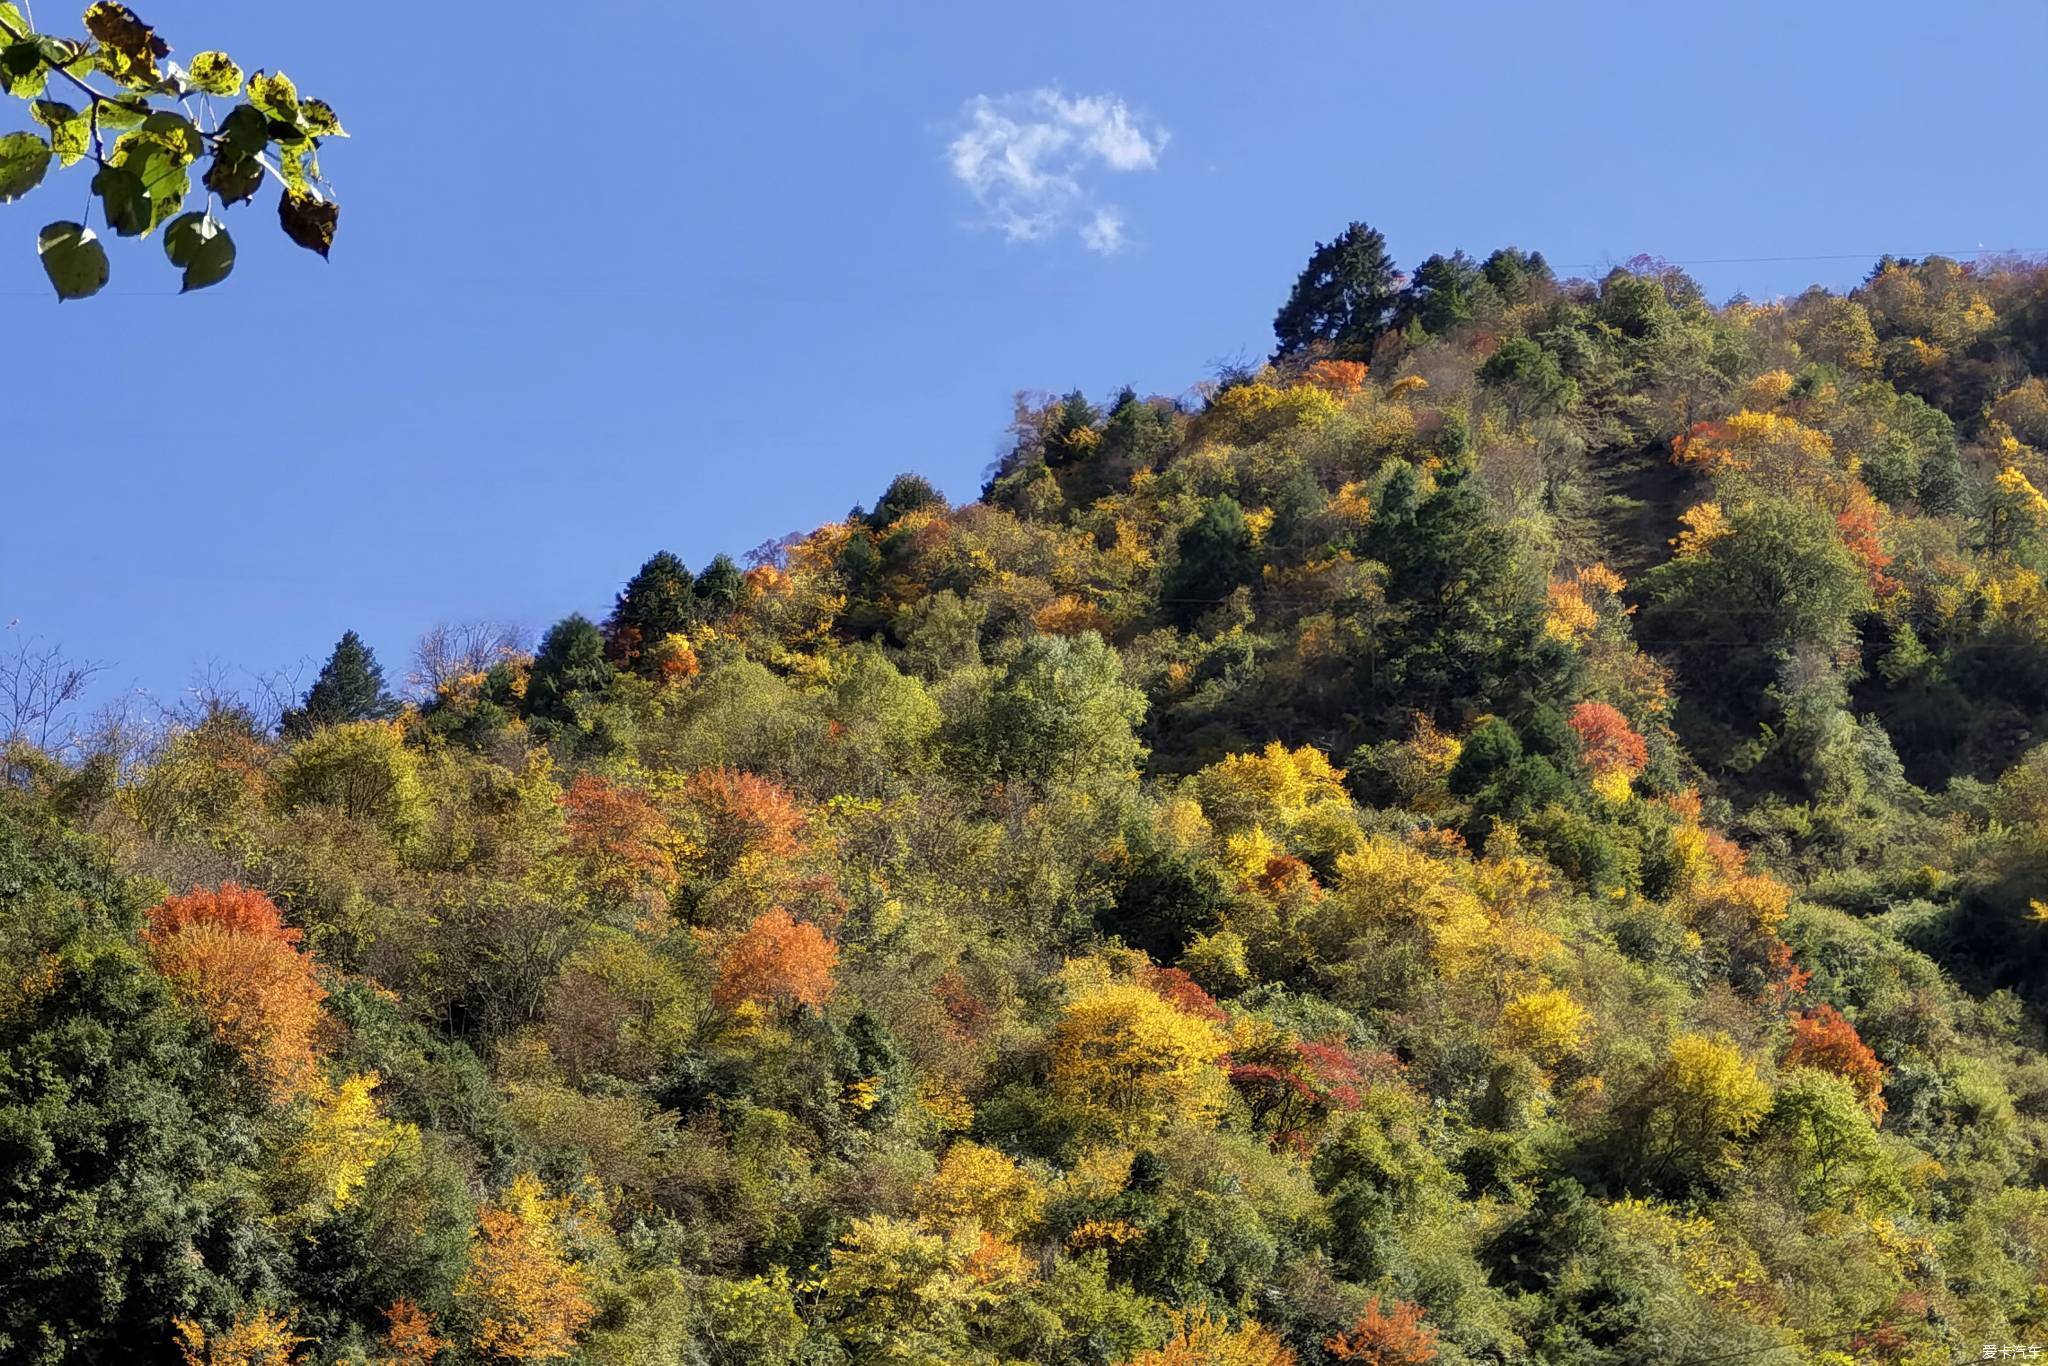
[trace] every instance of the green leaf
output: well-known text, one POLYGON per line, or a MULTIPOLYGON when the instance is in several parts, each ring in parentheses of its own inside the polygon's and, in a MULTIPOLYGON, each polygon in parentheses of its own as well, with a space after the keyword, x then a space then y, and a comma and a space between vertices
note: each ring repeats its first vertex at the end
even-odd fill
POLYGON ((281 196, 279 203, 280 222, 285 233, 294 243, 328 258, 338 222, 339 206, 335 201, 317 199, 309 194, 297 195, 287 192, 281 196))
POLYGON ((215 134, 223 149, 241 155, 252 155, 263 150, 269 142, 268 118, 248 103, 236 106, 221 122, 215 134))
POLYGON ((49 129, 52 148, 62 166, 68 167, 83 159, 89 149, 90 128, 87 115, 74 107, 58 101, 40 100, 31 104, 31 114, 35 121, 49 129))
POLYGON ((232 154, 224 150, 217 155, 204 174, 202 182, 207 189, 221 198, 224 204, 230 205, 252 200, 265 175, 261 166, 253 156, 232 154))
POLYGON ((38 185, 46 174, 52 155, 51 145, 35 133, 17 132, 0 137, 0 204, 10 203, 20 198, 38 185))
POLYGON ((8 94, 21 98, 33 98, 43 93, 48 77, 48 67, 37 41, 11 42, 0 48, 0 83, 8 94))
POLYGON ((150 114, 142 124, 141 133, 168 149, 181 165, 188 165, 197 159, 204 149, 204 140, 195 125, 180 113, 163 111, 150 114))
POLYGON ((267 116, 296 126, 298 119, 298 97, 294 83, 282 73, 270 74, 259 71, 249 79, 247 97, 258 110, 267 116))
MULTIPOLYGON (((190 148, 177 129, 158 120, 171 119, 185 123, 178 115, 152 115, 142 129, 123 134, 116 143, 109 159, 112 166, 133 170, 149 203, 149 219, 143 233, 166 221, 178 212, 192 184, 187 170, 190 148)), ((117 231, 130 235, 120 222, 114 222, 117 231)))
POLYGON ((75 77, 82 79, 95 68, 95 49, 88 44, 75 40, 40 35, 34 40, 44 59, 51 67, 62 70, 75 77))
POLYGON ((33 29, 17 5, 9 0, 0 0, 0 30, 17 37, 25 37, 32 33, 33 29))
POLYGON ((308 134, 318 137, 348 137, 331 105, 323 100, 309 98, 300 102, 300 123, 308 134))
POLYGON ((171 262, 184 270, 182 292, 189 292, 216 284, 225 279, 234 267, 236 254, 234 244, 224 225, 209 214, 189 213, 178 218, 165 229, 165 250, 171 262))
POLYGON ((103 214, 109 226, 121 236, 141 236, 153 226, 152 204, 141 177, 133 167, 124 165, 107 165, 96 174, 91 185, 92 193, 101 198, 103 214))
POLYGON ((105 249, 90 229, 79 223, 62 221, 46 225, 39 233, 38 250, 42 265, 61 301, 91 297, 104 287, 110 276, 110 265, 105 249))
POLYGON ((193 57, 188 77, 194 89, 206 94, 227 97, 235 96, 240 92, 244 78, 243 70, 222 51, 205 51, 193 57))
POLYGON ((105 129, 120 130, 139 128, 152 111, 145 101, 131 98, 120 100, 102 100, 97 103, 97 115, 100 126, 105 129))

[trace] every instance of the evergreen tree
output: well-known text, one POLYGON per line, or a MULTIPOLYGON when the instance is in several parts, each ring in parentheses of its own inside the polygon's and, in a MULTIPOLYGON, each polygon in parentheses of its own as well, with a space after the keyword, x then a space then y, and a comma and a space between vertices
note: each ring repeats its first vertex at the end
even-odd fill
POLYGON ((1242 508, 1232 497, 1222 496, 1209 500, 1197 520, 1181 531, 1177 545, 1177 560, 1162 586, 1163 606, 1169 616, 1185 626, 1193 623, 1257 574, 1258 560, 1242 508))
POLYGON ((1274 324, 1277 341, 1276 359, 1297 355, 1322 342, 1341 355, 1365 359, 1386 325, 1398 298, 1395 267, 1387 253, 1383 235, 1365 224, 1353 221, 1332 243, 1318 243, 1274 324))
POLYGON ((531 672, 525 696, 526 711, 532 716, 563 722, 573 717, 569 701, 579 693, 601 693, 613 681, 614 669, 606 657, 604 637, 596 626, 580 614, 573 614, 551 627, 542 641, 531 672))
POLYGON ((357 721, 389 718, 397 713, 398 703, 385 689, 383 672, 372 651, 352 629, 342 636, 299 707, 285 711, 280 726, 287 738, 300 739, 323 727, 357 721))
POLYGON ((719 619, 728 615, 737 607, 743 585, 744 575, 735 562, 728 556, 722 553, 714 557, 699 576, 695 585, 695 592, 706 616, 719 619))
POLYGON ((1473 311, 1473 291, 1483 280, 1480 268, 1461 250, 1449 256, 1432 255, 1418 267, 1402 301, 1401 312, 1420 324, 1425 333, 1439 335, 1471 318, 1473 311))
POLYGON ((932 507, 942 510, 946 507, 946 498, 932 483, 921 475, 906 473, 898 476, 892 481, 872 513, 866 515, 866 524, 878 530, 884 529, 906 513, 932 507))
POLYGON ((644 563, 616 599, 614 611, 604 627, 610 656, 628 667, 666 636, 688 630, 697 618, 693 576, 681 559, 663 550, 644 563))
POLYGON ((1521 713, 1538 702, 1559 697, 1571 656, 1543 632, 1542 588, 1525 580, 1515 566, 1512 539, 1490 516, 1485 499, 1465 466, 1451 466, 1437 475, 1438 488, 1416 502, 1413 471, 1396 469, 1384 487, 1381 511, 1367 539, 1367 554, 1387 567, 1386 596, 1400 614, 1387 628, 1385 661, 1373 672, 1372 685, 1382 701, 1454 720, 1452 709, 1521 713))

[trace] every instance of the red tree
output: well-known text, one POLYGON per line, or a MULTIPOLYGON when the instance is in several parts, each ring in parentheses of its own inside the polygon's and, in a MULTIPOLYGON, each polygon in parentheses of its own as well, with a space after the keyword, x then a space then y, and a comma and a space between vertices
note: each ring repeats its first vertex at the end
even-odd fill
POLYGON ((1596 774, 1619 772, 1632 776, 1641 771, 1648 759, 1646 743, 1618 710, 1607 704, 1595 701, 1582 701, 1572 711, 1568 719, 1571 727, 1578 736, 1582 755, 1588 767, 1596 774))
POLYGON ((1427 1366, 1437 1360, 1437 1332, 1422 1323, 1423 1311, 1419 1305, 1403 1301, 1393 1301, 1389 1310, 1383 1310, 1381 1298, 1373 1297, 1351 1328, 1330 1338, 1323 1344, 1336 1361, 1365 1363, 1369 1366, 1427 1366))
POLYGON ((587 876, 605 898, 620 903, 663 900, 674 891, 679 879, 673 853, 678 838, 664 815, 641 793, 588 774, 579 776, 563 796, 568 852, 583 865, 587 876))
POLYGON ((217 1040, 235 1052, 275 1098, 283 1100, 299 1092, 315 1070, 313 1039, 326 993, 314 978, 314 960, 300 950, 301 931, 285 926, 277 906, 261 892, 231 883, 168 899, 151 909, 142 939, 159 971, 169 979, 179 1002, 207 1020, 217 1040))
POLYGON ((1875 1122, 1880 1122, 1887 1106, 1881 1093, 1886 1070, 1871 1049, 1862 1041, 1856 1028, 1833 1006, 1825 1003, 1791 1016, 1793 1038, 1785 1056, 1785 1065, 1810 1067, 1842 1077, 1854 1084, 1875 1122))
POLYGON ((748 929, 727 940, 718 955, 713 1001, 726 1010, 744 1002, 787 1007, 798 1004, 821 1008, 836 989, 835 971, 838 957, 838 945, 814 925, 794 920, 787 911, 776 907, 758 917, 748 929))

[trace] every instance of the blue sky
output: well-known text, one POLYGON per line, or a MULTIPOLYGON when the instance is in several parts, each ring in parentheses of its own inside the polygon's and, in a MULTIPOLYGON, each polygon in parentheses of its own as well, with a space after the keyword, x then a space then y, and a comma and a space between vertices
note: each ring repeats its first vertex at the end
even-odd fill
POLYGON ((104 681, 173 698, 203 664, 264 672, 320 659, 345 626, 362 631, 398 678, 418 632, 438 620, 600 615, 621 582, 655 548, 696 563, 841 514, 908 468, 972 498, 1021 389, 1180 392, 1224 359, 1264 351, 1272 314, 1313 243, 1359 217, 1383 229, 1398 259, 1516 244, 1584 274, 1643 251, 1685 262, 1769 257, 1693 268, 1713 297, 1853 283, 1877 252, 2048 247, 2048 190, 2032 153, 2048 8, 2036 3, 1723 5, 1351 3, 710 6, 603 0, 584 5, 136 3, 182 54, 217 46, 333 102, 355 137, 324 156, 345 211, 330 265, 283 242, 268 197, 228 215, 243 252, 230 282, 184 300, 156 242, 113 242, 114 283, 96 300, 57 306, 32 250, 39 224, 78 213, 87 173, 67 172, 0 213, 0 287, 14 384, 0 450, 0 617, 112 665, 104 681))

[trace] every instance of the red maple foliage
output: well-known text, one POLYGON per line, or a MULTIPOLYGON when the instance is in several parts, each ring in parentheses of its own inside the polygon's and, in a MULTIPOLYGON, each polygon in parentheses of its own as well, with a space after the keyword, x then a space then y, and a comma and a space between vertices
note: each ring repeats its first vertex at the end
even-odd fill
POLYGON ((677 836, 664 815, 643 793, 586 773, 576 778, 561 800, 565 813, 568 853, 583 864, 587 875, 603 895, 614 901, 627 902, 649 897, 664 898, 673 892, 679 880, 673 854, 677 836))
POLYGON ((1805 1066, 1837 1075, 1853 1083, 1875 1121, 1881 1121, 1887 1106, 1882 1094, 1885 1068, 1854 1027, 1833 1005, 1824 1003, 1790 1016, 1793 1038, 1785 1056, 1786 1066, 1805 1066))
POLYGON ((1383 1310, 1380 1297, 1369 1300, 1352 1327, 1326 1340, 1324 1346, 1336 1361, 1365 1363, 1369 1366, 1427 1366, 1437 1360, 1437 1332, 1423 1323, 1424 1312, 1418 1304, 1396 1300, 1383 1310))
POLYGON ((1228 1025, 1229 1017, 1219 1004, 1183 970, 1175 967, 1149 967, 1142 974, 1142 983, 1181 1012, 1221 1025, 1228 1025))
POLYGON ((837 944, 814 925, 796 921, 787 911, 778 907, 761 914, 746 930, 728 939, 719 953, 712 1000, 726 1010, 745 1002, 783 1007, 802 1005, 821 1008, 836 990, 837 944))
POLYGON ((800 853, 805 817, 792 794, 772 781, 741 770, 721 767, 700 772, 689 781, 687 797, 703 824, 701 843, 713 876, 728 876, 743 856, 754 855, 771 862, 786 862, 800 853))
POLYGON ((140 936, 158 970, 168 979, 179 1002, 206 1020, 218 1041, 233 1051, 275 1099, 284 1100, 298 1094, 315 1073, 314 1039, 326 993, 314 977, 314 959, 300 950, 301 932, 284 925, 278 907, 264 893, 228 882, 216 890, 202 890, 164 900, 151 910, 140 936))
POLYGON ((1588 700, 1574 707, 1568 718, 1569 724, 1579 738, 1581 753, 1588 767, 1597 775, 1620 771, 1634 777, 1648 761, 1646 743, 1616 708, 1604 703, 1588 700))

